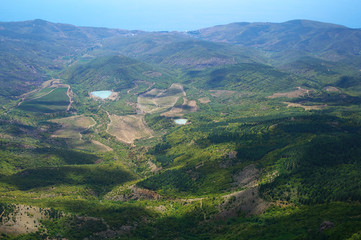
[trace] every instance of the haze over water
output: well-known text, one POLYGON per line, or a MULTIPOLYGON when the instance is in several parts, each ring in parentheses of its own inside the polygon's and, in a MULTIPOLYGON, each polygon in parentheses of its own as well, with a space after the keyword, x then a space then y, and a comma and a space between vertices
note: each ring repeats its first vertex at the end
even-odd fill
POLYGON ((67 0, 35 0, 31 1, 25 0, 17 0, 15 1, 2 1, 0 12, 0 21, 20 21, 40 19, 58 23, 66 23, 81 26, 86 26, 116 28, 132 30, 159 31, 170 31, 175 30, 179 31, 192 30, 235 22, 283 22, 295 19, 305 19, 344 25, 353 28, 361 28, 361 0, 316 0, 291 1, 281 0, 241 0, 216 0, 212 1, 200 0, 176 0, 172 1, 158 0, 149 1, 145 0, 124 1, 110 0, 79 0, 75 1, 67 0))

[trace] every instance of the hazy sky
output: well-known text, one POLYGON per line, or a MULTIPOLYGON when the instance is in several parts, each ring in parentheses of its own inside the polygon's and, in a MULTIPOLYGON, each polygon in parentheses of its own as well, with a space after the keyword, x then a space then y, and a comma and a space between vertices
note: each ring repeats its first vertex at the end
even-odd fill
POLYGON ((361 0, 90 0, 0 0, 0 21, 19 21, 37 19, 42 19, 53 22, 74 24, 80 26, 91 26, 127 29, 156 30, 193 30, 206 27, 234 22, 282 22, 295 19, 308 19, 345 25, 354 28, 361 28, 361 0))

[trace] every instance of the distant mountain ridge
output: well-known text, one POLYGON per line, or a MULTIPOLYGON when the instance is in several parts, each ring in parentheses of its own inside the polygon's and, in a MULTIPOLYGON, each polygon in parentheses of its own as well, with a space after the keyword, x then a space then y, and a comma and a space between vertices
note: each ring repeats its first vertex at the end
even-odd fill
POLYGON ((233 23, 225 25, 220 25, 184 33, 180 32, 151 32, 92 27, 80 27, 67 24, 53 23, 38 19, 36 20, 20 22, 4 22, 0 23, 0 40, 2 43, 2 51, 6 47, 11 47, 11 43, 22 41, 25 46, 28 44, 35 48, 40 42, 43 48, 48 47, 52 47, 52 54, 71 54, 75 52, 79 52, 81 48, 109 47, 121 51, 131 45, 141 40, 146 41, 151 48, 156 48, 163 44, 167 44, 194 38, 214 42, 233 44, 239 46, 256 48, 265 51, 277 52, 290 51, 302 51, 321 56, 334 56, 334 59, 341 58, 346 55, 354 55, 359 56, 361 53, 361 29, 352 29, 340 25, 304 20, 294 20, 281 23, 233 23), (131 42, 125 41, 127 37, 132 37, 131 42))
POLYGON ((332 58, 336 60, 348 55, 355 55, 359 56, 361 53, 361 29, 351 29, 344 26, 306 20, 293 20, 282 23, 233 23, 226 25, 222 25, 189 32, 189 35, 195 37, 205 40, 217 42, 223 42, 261 49, 267 51, 277 52, 290 51, 302 51, 316 55, 332 58))
MULTIPOLYGON (((231 23, 226 25, 221 25, 188 32, 148 32, 136 30, 128 30, 92 27, 80 27, 68 24, 53 23, 37 19, 37 20, 18 22, 0 22, 0 41, 4 42, 14 40, 60 41, 67 45, 67 49, 70 51, 77 47, 86 45, 90 46, 108 39, 122 38, 132 36, 152 37, 148 40, 162 40, 158 43, 167 43, 174 42, 176 37, 181 40, 189 38, 194 38, 208 41, 235 44, 241 46, 258 48, 267 51, 272 51, 279 52, 291 47, 294 50, 299 50, 324 54, 328 51, 333 51, 339 55, 345 54, 354 55, 361 55, 361 29, 353 29, 340 25, 319 22, 307 20, 293 20, 281 23, 274 23, 258 22, 254 23, 242 22, 231 23)), ((111 45, 109 41, 104 43, 111 45)), ((115 47, 122 48, 119 45, 115 47)))
POLYGON ((161 65, 173 68, 205 68, 242 63, 255 63, 268 64, 279 67, 297 62, 300 58, 307 57, 316 58, 336 62, 347 59, 349 64, 357 67, 361 57, 361 29, 352 29, 339 25, 303 20, 295 20, 282 23, 234 23, 216 26, 189 32, 151 32, 91 27, 80 27, 67 24, 53 23, 38 19, 33 21, 15 22, 0 22, 0 90, 0 97, 18 96, 47 79, 51 78, 50 74, 61 71, 81 59, 90 60, 100 56, 112 56, 121 55, 133 58, 146 63, 161 65), (10 88, 6 87, 8 80, 14 83, 10 88))

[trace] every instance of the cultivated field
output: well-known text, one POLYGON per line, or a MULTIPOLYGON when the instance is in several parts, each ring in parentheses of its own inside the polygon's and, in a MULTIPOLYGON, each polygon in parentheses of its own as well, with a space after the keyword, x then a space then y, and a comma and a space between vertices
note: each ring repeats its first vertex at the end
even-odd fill
POLYGON ((285 97, 288 98, 296 98, 301 97, 307 94, 309 94, 310 90, 304 89, 300 87, 298 87, 298 89, 294 91, 287 92, 281 93, 275 93, 267 98, 271 98, 269 99, 285 97))
POLYGON ((34 100, 42 97, 45 96, 55 90, 55 88, 44 88, 37 92, 34 92, 27 97, 27 100, 34 100))
POLYGON ((94 151, 108 151, 112 149, 103 144, 97 141, 91 140, 84 140, 81 133, 86 130, 95 125, 96 123, 94 119, 90 117, 80 116, 73 116, 71 117, 51 120, 51 122, 61 124, 61 129, 57 130, 52 136, 53 137, 62 138, 66 139, 69 146, 75 149, 94 151))
POLYGON ((180 97, 186 96, 182 85, 174 83, 169 88, 165 90, 155 89, 155 88, 143 94, 138 97, 138 107, 142 112, 147 113, 156 113, 165 111, 170 108, 174 106, 180 97))
POLYGON ((318 105, 308 106, 297 103, 285 102, 282 103, 287 104, 287 107, 300 107, 307 111, 312 110, 320 110, 326 107, 328 105, 318 105))
POLYGON ((198 99, 199 102, 203 104, 206 104, 211 102, 209 98, 207 97, 202 98, 198 99))
POLYGON ((125 116, 109 115, 111 122, 108 126, 107 132, 115 137, 119 140, 123 142, 133 144, 134 140, 144 138, 149 138, 153 136, 152 130, 148 128, 144 121, 144 115, 129 115, 125 116))
POLYGON ((220 97, 224 96, 222 97, 226 96, 228 97, 233 95, 237 93, 236 91, 222 90, 211 90, 209 91, 211 96, 216 97, 220 97))
POLYGON ((69 88, 61 87, 59 88, 51 88, 53 89, 45 88, 38 92, 33 94, 30 99, 25 100, 19 107, 23 110, 34 112, 49 113, 55 112, 66 111, 68 108, 70 101, 68 93, 69 88))
POLYGON ((183 115, 190 112, 194 112, 198 110, 197 104, 195 100, 188 101, 188 99, 187 98, 183 98, 184 103, 182 105, 176 106, 175 106, 169 111, 161 114, 161 116, 172 117, 180 117, 185 116, 183 115))
POLYGON ((89 117, 81 116, 71 116, 73 117, 69 117, 60 119, 49 120, 52 122, 54 122, 62 125, 62 128, 54 133, 53 137, 68 138, 76 138, 80 139, 82 137, 81 136, 80 132, 84 131, 91 127, 95 125, 96 123, 93 118, 89 117))

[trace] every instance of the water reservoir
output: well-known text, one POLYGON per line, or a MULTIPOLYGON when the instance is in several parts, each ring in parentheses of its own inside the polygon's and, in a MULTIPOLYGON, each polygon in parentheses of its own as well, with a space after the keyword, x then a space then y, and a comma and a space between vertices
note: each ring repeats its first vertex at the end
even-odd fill
POLYGON ((174 120, 175 123, 181 125, 185 125, 186 124, 188 120, 186 119, 178 119, 174 120))
POLYGON ((104 99, 108 98, 112 93, 112 91, 104 90, 102 91, 95 91, 91 92, 91 96, 92 95, 99 98, 104 99))

